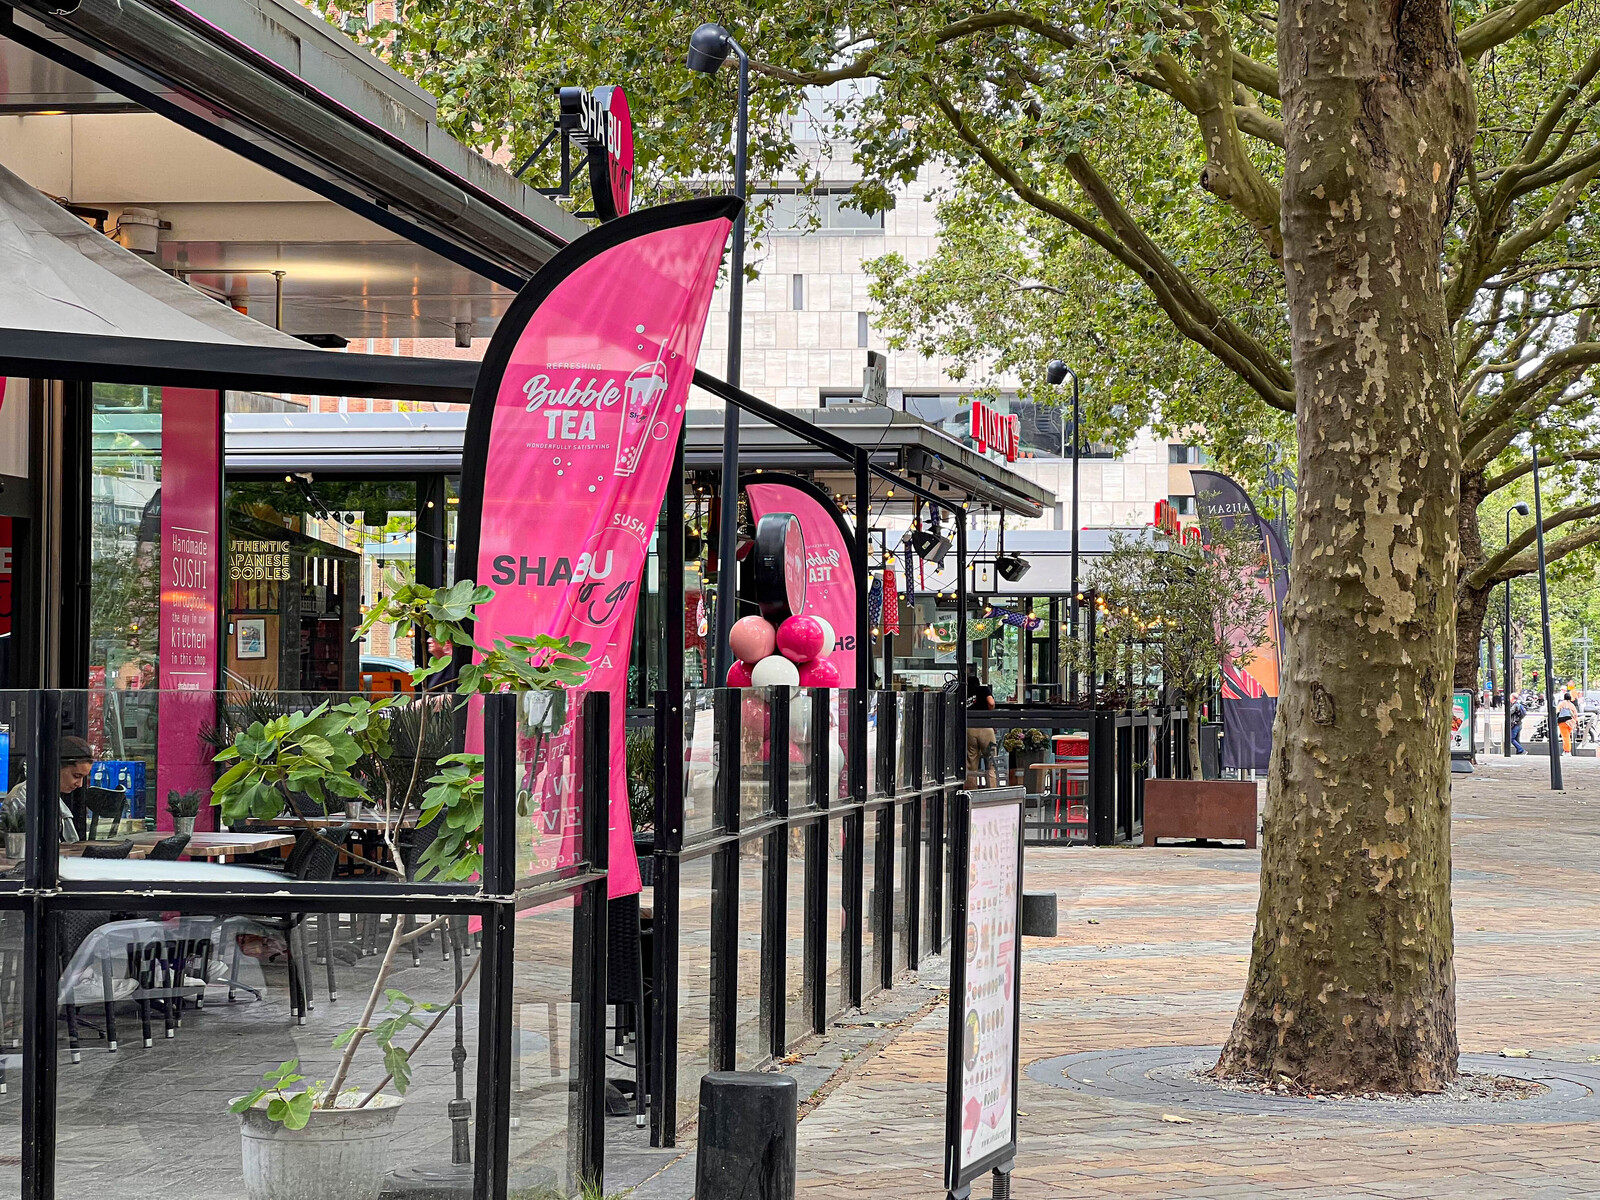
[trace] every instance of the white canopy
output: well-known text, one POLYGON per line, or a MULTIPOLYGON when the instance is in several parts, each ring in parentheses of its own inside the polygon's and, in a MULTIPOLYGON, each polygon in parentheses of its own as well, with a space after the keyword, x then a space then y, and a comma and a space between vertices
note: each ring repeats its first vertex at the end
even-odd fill
POLYGON ((0 330, 8 329, 306 350, 304 343, 241 314, 186 285, 109 239, 0 165, 0 330))

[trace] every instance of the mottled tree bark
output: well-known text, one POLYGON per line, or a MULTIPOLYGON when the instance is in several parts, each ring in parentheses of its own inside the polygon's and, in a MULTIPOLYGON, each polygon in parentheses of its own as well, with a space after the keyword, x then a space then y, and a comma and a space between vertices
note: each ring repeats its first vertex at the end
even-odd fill
POLYGON ((1472 94, 1445 0, 1282 0, 1277 30, 1287 148, 1282 193, 1284 264, 1291 321, 1301 486, 1286 625, 1286 658, 1268 789, 1259 909, 1247 990, 1217 1070, 1229 1076, 1285 1076, 1305 1088, 1434 1091, 1455 1076, 1457 1055, 1450 894, 1448 727, 1459 558, 1459 442, 1451 340, 1440 275, 1443 228, 1475 126, 1472 94))
MULTIPOLYGON (((1492 587, 1475 589, 1466 582, 1469 576, 1484 564, 1485 558, 1481 538, 1478 507, 1483 498, 1483 474, 1478 472, 1464 474, 1461 480, 1460 537, 1460 580, 1456 601, 1456 632, 1454 686, 1457 690, 1476 690, 1479 676, 1479 648, 1492 587)), ((1497 667, 1489 673, 1496 677, 1501 673, 1497 667)))

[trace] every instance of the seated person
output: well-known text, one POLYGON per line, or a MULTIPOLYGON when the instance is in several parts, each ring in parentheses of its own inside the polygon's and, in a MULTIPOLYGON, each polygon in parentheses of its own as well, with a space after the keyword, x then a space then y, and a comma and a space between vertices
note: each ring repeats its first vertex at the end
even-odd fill
MULTIPOLYGON (((60 738, 59 759, 58 801, 60 826, 60 842, 65 843, 80 841, 80 835, 72 810, 65 798, 83 787, 91 772, 93 753, 88 743, 81 738, 69 735, 60 738)), ((4 802, 8 809, 26 811, 28 780, 23 780, 7 793, 4 802)))

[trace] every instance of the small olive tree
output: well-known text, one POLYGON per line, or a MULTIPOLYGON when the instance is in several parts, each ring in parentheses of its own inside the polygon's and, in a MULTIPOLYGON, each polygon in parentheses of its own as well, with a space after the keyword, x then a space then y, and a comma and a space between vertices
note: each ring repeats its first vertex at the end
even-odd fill
POLYGON ((1091 697, 1135 704, 1157 672, 1169 693, 1181 697, 1189 712, 1189 754, 1193 778, 1200 778, 1198 712, 1225 665, 1242 668, 1252 660, 1272 615, 1271 568, 1255 531, 1241 523, 1229 528, 1218 522, 1204 522, 1188 530, 1188 540, 1164 535, 1153 528, 1135 534, 1113 533, 1109 551, 1094 561, 1085 578, 1096 627, 1092 661, 1086 640, 1065 643, 1064 658, 1092 676, 1111 676, 1108 688, 1091 683, 1091 697), (1124 701, 1117 679, 1132 678, 1133 688, 1124 701))

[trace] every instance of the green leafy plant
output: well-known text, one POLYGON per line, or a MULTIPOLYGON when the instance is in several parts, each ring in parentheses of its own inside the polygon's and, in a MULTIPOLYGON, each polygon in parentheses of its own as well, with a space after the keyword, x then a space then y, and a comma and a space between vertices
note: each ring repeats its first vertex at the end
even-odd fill
MULTIPOLYGON (((340 849, 373 869, 406 879, 407 868, 399 836, 408 812, 418 810, 417 826, 442 823, 413 869, 417 877, 448 881, 469 880, 481 871, 484 820, 483 757, 450 749, 455 739, 454 711, 472 696, 503 692, 558 692, 581 685, 588 676, 587 645, 549 636, 498 638, 485 648, 468 632, 476 607, 494 597, 494 590, 465 580, 443 589, 421 584, 399 563, 354 637, 359 640, 378 624, 392 625, 395 636, 424 637, 437 652, 412 675, 417 694, 323 702, 307 710, 275 712, 267 701, 249 702, 240 710, 251 718, 239 729, 225 723, 227 741, 214 758, 224 769, 211 795, 225 821, 297 819, 317 837, 325 836, 298 815, 306 803, 365 801, 378 813, 390 863, 363 859, 346 845, 340 849), (451 677, 448 671, 457 651, 474 656, 451 677)), ((404 1096, 411 1082, 411 1057, 476 975, 477 962, 446 1005, 421 1002, 388 985, 401 946, 445 926, 444 918, 413 928, 396 920, 360 1020, 334 1038, 341 1057, 332 1083, 294 1091, 296 1062, 264 1076, 267 1086, 234 1104, 236 1113, 270 1095, 268 1119, 301 1129, 314 1108, 363 1107, 388 1086, 404 1096), (381 1050, 386 1075, 375 1087, 346 1104, 346 1083, 362 1045, 371 1038, 381 1050), (408 1048, 396 1040, 412 1027, 423 1031, 408 1048)), ((565 706, 547 705, 545 715, 565 714, 565 706)), ((547 721, 527 721, 542 735, 547 721)))
POLYGON ((255 1107, 264 1099, 269 1098, 266 1112, 269 1120, 281 1123, 291 1130, 299 1130, 307 1125, 319 1096, 320 1083, 309 1088, 293 1091, 294 1086, 304 1081, 305 1077, 298 1073, 299 1059, 285 1061, 279 1067, 262 1074, 263 1086, 230 1103, 230 1111, 239 1114, 255 1107))
POLYGON ((205 792, 199 789, 186 791, 169 790, 166 803, 169 814, 176 819, 184 819, 196 817, 205 798, 205 792))
POLYGON ((645 830, 654 828, 655 752, 655 733, 647 728, 628 731, 626 739, 626 763, 630 812, 635 830, 645 830))

